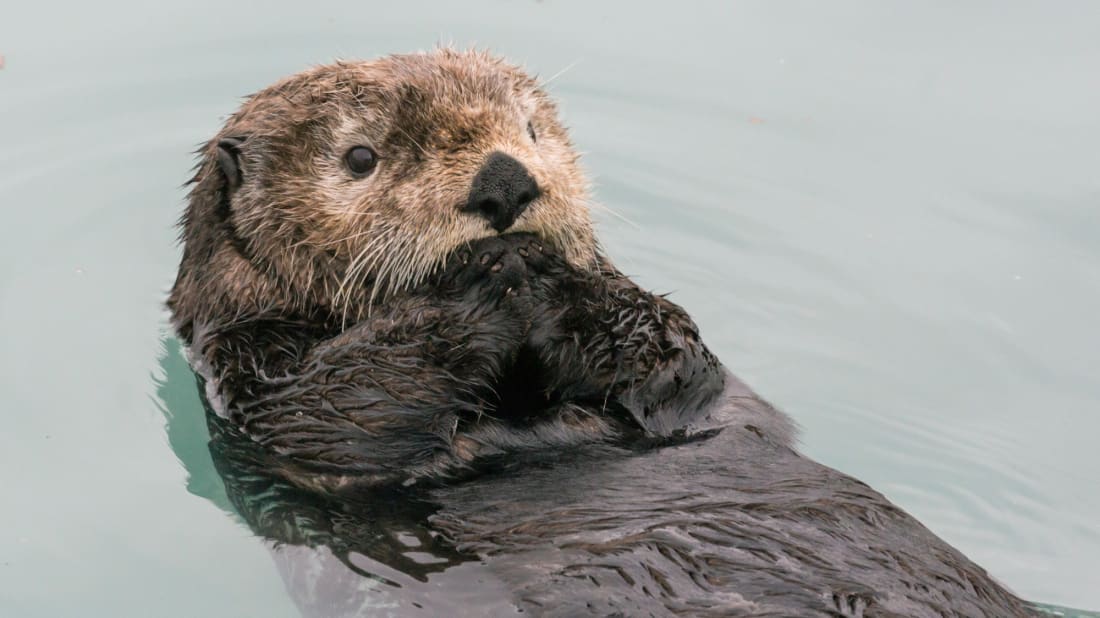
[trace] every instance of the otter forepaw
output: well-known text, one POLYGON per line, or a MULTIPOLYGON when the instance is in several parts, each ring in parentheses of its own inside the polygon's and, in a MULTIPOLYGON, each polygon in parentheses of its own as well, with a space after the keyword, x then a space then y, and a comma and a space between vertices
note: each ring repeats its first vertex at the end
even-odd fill
POLYGON ((556 268, 560 268, 565 261, 540 239, 534 236, 525 239, 516 250, 526 263, 528 276, 532 278, 536 278, 554 274, 556 268))
POLYGON ((528 291, 526 262, 517 249, 515 240, 507 236, 485 238, 458 250, 452 259, 452 265, 447 269, 451 273, 450 284, 459 291, 467 293, 475 290, 482 299, 520 295, 528 291))

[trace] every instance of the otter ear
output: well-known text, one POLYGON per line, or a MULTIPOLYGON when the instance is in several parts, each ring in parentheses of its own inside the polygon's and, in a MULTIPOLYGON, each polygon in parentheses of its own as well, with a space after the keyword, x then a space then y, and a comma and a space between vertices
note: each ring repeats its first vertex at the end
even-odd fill
POLYGON ((240 186, 242 179, 239 163, 240 147, 246 141, 246 136, 233 136, 220 139, 217 145, 216 160, 218 165, 225 178, 229 192, 233 192, 240 186))

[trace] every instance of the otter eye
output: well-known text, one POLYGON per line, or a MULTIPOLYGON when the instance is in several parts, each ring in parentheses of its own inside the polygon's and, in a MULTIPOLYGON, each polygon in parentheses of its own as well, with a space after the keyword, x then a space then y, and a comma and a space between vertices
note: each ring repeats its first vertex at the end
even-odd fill
POLYGON ((529 136, 533 143, 537 141, 536 133, 532 123, 528 122, 526 127, 529 136))
POLYGON ((371 149, 364 146, 356 146, 348 150, 344 157, 347 167, 354 175, 362 177, 367 175, 374 169, 377 164, 377 154, 371 149))

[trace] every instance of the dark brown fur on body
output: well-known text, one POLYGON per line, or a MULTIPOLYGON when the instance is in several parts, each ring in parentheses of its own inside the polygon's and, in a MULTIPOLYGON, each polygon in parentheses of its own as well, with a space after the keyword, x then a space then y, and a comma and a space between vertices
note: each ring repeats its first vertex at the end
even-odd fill
POLYGON ((670 438, 722 388, 720 365, 700 344, 690 321, 675 305, 649 296, 615 272, 575 270, 530 234, 511 234, 482 240, 452 256, 453 267, 422 286, 377 308, 371 317, 335 335, 291 321, 251 321, 203 340, 225 410, 253 439, 282 455, 277 467, 294 483, 324 491, 344 491, 382 484, 441 478, 466 471, 479 459, 517 450, 564 446, 640 434, 670 438), (595 322, 591 309, 608 303, 615 312, 595 322), (624 322, 619 310, 633 311, 624 322), (521 357, 529 368, 520 371, 521 357))
POLYGON ((679 306, 636 287, 601 254, 590 224, 585 181, 552 103, 531 78, 489 55, 445 51, 320 67, 289 78, 253 96, 204 149, 183 226, 184 255, 169 305, 214 409, 212 449, 235 503, 258 532, 290 543, 356 545, 335 528, 369 538, 380 525, 340 500, 363 500, 365 489, 423 487, 440 512, 414 524, 447 535, 456 551, 475 552, 513 592, 515 605, 540 613, 847 615, 1020 615, 1024 607, 982 571, 866 486, 795 454, 787 419, 741 385, 704 346, 690 317, 679 306), (488 162, 504 154, 537 184, 537 197, 499 227, 468 204, 488 162), (358 145, 377 151, 377 167, 366 176, 349 174, 343 155, 358 145), (330 515, 337 508, 342 526, 310 532, 330 515), (293 515, 303 500, 319 511, 301 520, 293 515), (591 493, 569 491, 574 480, 591 493), (617 474, 591 474, 594 465, 617 474))
POLYGON ((799 455, 788 446, 792 434, 784 418, 731 375, 713 424, 725 428, 711 437, 653 450, 626 449, 608 444, 515 454, 497 461, 494 469, 475 480, 412 493, 403 492, 336 500, 297 488, 271 474, 271 456, 224 420, 210 413, 211 453, 234 506, 258 535, 279 543, 319 548, 318 557, 331 552, 338 561, 306 560, 295 570, 312 573, 311 582, 287 581, 288 588, 308 616, 354 616, 365 601, 392 605, 396 615, 458 615, 513 615, 517 609, 536 616, 727 616, 1004 617, 1036 614, 981 569, 865 484, 799 455), (321 596, 318 581, 344 579, 347 569, 384 583, 367 593, 352 588, 321 596), (476 595, 458 596, 476 580, 476 595))
POLYGON ((209 382, 214 405, 257 440, 282 456, 281 469, 298 484, 328 491, 445 476, 464 471, 480 457, 510 449, 569 445, 631 432, 637 423, 622 424, 616 415, 637 417, 661 434, 662 405, 675 417, 714 396, 722 382, 719 364, 700 343, 691 320, 675 305, 641 291, 600 257, 588 214, 586 183, 552 103, 528 76, 486 54, 442 52, 320 67, 283 81, 253 96, 206 147, 184 222, 184 257, 169 303, 177 328, 209 382), (538 196, 500 236, 484 218, 465 209, 467 194, 486 160, 498 152, 516 158, 538 185, 538 196), (378 167, 361 179, 343 169, 343 153, 361 144, 378 152, 378 167), (517 289, 502 298, 501 277, 517 289), (581 309, 606 305, 603 316, 581 309), (459 248, 465 248, 468 263, 457 263, 459 248), (630 393, 654 392, 645 402, 630 393), (549 276, 529 281, 540 268, 549 276))

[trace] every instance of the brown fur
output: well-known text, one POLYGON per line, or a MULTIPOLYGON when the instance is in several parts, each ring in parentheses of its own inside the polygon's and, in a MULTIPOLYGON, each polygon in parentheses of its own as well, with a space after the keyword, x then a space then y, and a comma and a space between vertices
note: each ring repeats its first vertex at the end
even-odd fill
POLYGON ((456 246, 496 234, 481 217, 461 212, 472 180, 488 153, 501 150, 523 163, 538 183, 542 193, 510 230, 535 232, 577 267, 592 267, 596 258, 596 242, 589 217, 587 183, 553 102, 534 80, 515 67, 487 54, 443 49, 434 52, 320 66, 285 79, 251 96, 204 148, 191 197, 193 205, 182 221, 185 256, 169 302, 182 335, 190 339, 195 323, 215 323, 224 318, 276 313, 335 316, 345 325, 364 318, 372 302, 423 282, 456 246), (218 141, 227 137, 246 137, 239 159, 244 182, 233 195, 226 224, 212 235, 210 221, 227 217, 217 212, 225 197, 215 160, 218 141), (343 167, 342 155, 355 145, 371 146, 381 158, 377 170, 364 180, 351 177, 343 167), (526 128, 530 121, 538 139, 532 142, 526 128))
POLYGON ((302 486, 328 491, 453 476, 494 455, 605 440, 659 424, 656 419, 695 413, 721 390, 723 372, 682 309, 641 289, 616 271, 599 251, 589 216, 587 184, 553 103, 530 76, 486 53, 442 51, 323 66, 286 78, 250 97, 203 149, 183 225, 184 256, 169 301, 177 331, 188 347, 214 408, 275 454, 283 476, 302 486), (536 198, 501 231, 470 206, 472 188, 492 158, 509 155, 537 185, 536 198), (348 169, 344 154, 361 145, 376 151, 379 163, 365 178, 348 169), (491 262, 457 260, 459 253, 491 262))
MULTIPOLYGON (((588 215, 586 185, 574 151, 546 94, 518 69, 485 54, 444 51, 325 66, 288 78, 251 97, 204 149, 184 225, 185 251, 170 302, 177 328, 208 382, 213 453, 232 500, 257 532, 285 542, 315 544, 392 561, 405 550, 385 540, 410 525, 447 548, 447 561, 468 552, 524 611, 548 615, 804 615, 846 616, 1029 615, 1029 608, 954 549, 866 485, 798 455, 788 420, 731 375, 705 346, 685 310, 638 287, 600 255, 588 215), (541 194, 503 234, 463 208, 484 160, 496 150, 514 157, 536 179, 541 194), (355 500, 398 485, 407 493, 374 502, 388 507, 414 495, 439 503, 436 515, 379 519, 355 500), (343 154, 356 145, 371 146, 382 158, 372 175, 357 179, 344 168, 343 154), (230 165, 218 144, 227 137, 240 145, 230 165), (468 483, 434 483, 489 470, 468 483)), ((405 591, 412 597, 441 594, 431 585, 405 591)))

